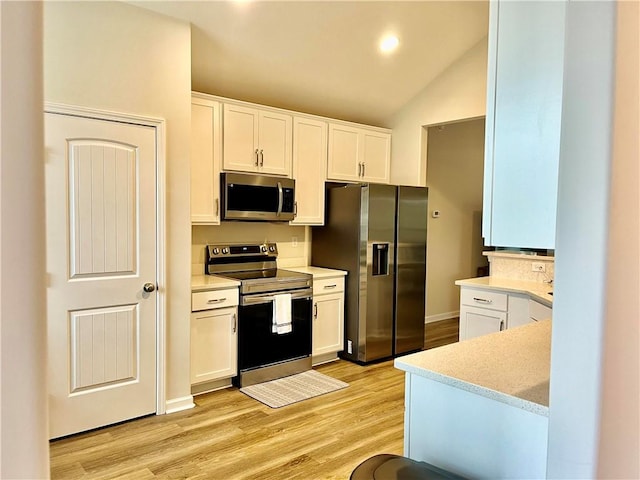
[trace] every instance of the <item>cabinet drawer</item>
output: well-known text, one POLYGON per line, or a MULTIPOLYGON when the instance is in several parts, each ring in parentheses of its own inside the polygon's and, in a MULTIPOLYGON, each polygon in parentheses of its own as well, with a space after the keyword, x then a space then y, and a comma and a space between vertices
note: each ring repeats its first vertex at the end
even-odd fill
POLYGON ((508 297, 507 293, 495 291, 463 288, 461 290, 461 304, 471 306, 486 308, 501 311, 507 311, 508 297))
POLYGON ((314 278, 313 283, 313 296, 318 295, 330 293, 343 292, 344 290, 344 276, 327 278, 317 279, 314 278))
POLYGON ((237 306, 238 304, 238 288, 229 289, 198 292, 192 293, 192 311, 199 311, 217 308, 237 306))

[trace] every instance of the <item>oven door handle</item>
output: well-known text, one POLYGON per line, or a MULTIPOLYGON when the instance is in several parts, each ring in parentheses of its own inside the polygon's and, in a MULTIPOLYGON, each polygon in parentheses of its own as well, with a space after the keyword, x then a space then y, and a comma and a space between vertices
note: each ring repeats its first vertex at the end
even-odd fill
MULTIPOLYGON (((269 303, 273 302, 275 298, 275 295, 242 295, 240 299, 240 305, 242 306, 269 303)), ((304 289, 293 292, 281 292, 284 293, 291 293, 291 297, 292 301, 299 299, 312 299, 312 289, 304 289)))

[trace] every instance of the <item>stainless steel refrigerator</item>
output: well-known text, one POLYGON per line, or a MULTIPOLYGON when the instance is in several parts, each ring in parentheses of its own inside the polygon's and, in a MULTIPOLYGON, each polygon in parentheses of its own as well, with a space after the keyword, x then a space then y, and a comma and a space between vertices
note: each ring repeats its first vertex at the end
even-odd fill
POLYGON ((342 357, 358 362, 365 363, 419 350, 424 347, 427 211, 428 189, 419 187, 398 187, 376 183, 328 187, 325 226, 312 228, 312 265, 347 270, 345 300, 345 348, 342 357))

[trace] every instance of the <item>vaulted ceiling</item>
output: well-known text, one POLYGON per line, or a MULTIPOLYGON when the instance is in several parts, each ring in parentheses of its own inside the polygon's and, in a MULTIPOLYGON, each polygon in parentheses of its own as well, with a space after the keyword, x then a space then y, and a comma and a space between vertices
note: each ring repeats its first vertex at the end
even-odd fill
POLYGON ((192 88, 197 91, 336 118, 387 127, 390 118, 458 58, 486 36, 488 25, 488 1, 471 1, 248 1, 134 1, 129 3, 192 23, 192 88), (392 54, 382 55, 377 47, 380 39, 385 33, 394 33, 400 40, 399 48, 392 54))

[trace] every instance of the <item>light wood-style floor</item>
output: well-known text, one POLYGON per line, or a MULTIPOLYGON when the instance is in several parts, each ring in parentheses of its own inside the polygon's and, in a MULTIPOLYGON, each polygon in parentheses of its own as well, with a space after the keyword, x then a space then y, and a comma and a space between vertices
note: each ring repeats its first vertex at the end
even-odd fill
MULTIPOLYGON (((196 397, 197 408, 171 415, 151 416, 50 442, 51 473, 52 479, 71 479, 75 478, 108 479, 263 479, 348 479, 352 470, 366 458, 379 453, 403 454, 404 372, 394 369, 392 361, 364 366, 341 360, 317 367, 320 372, 349 383, 348 388, 278 409, 272 409, 231 388, 196 397)), ((427 325, 426 344, 428 349, 435 343, 457 341, 457 325, 453 336, 451 320, 427 325)))

